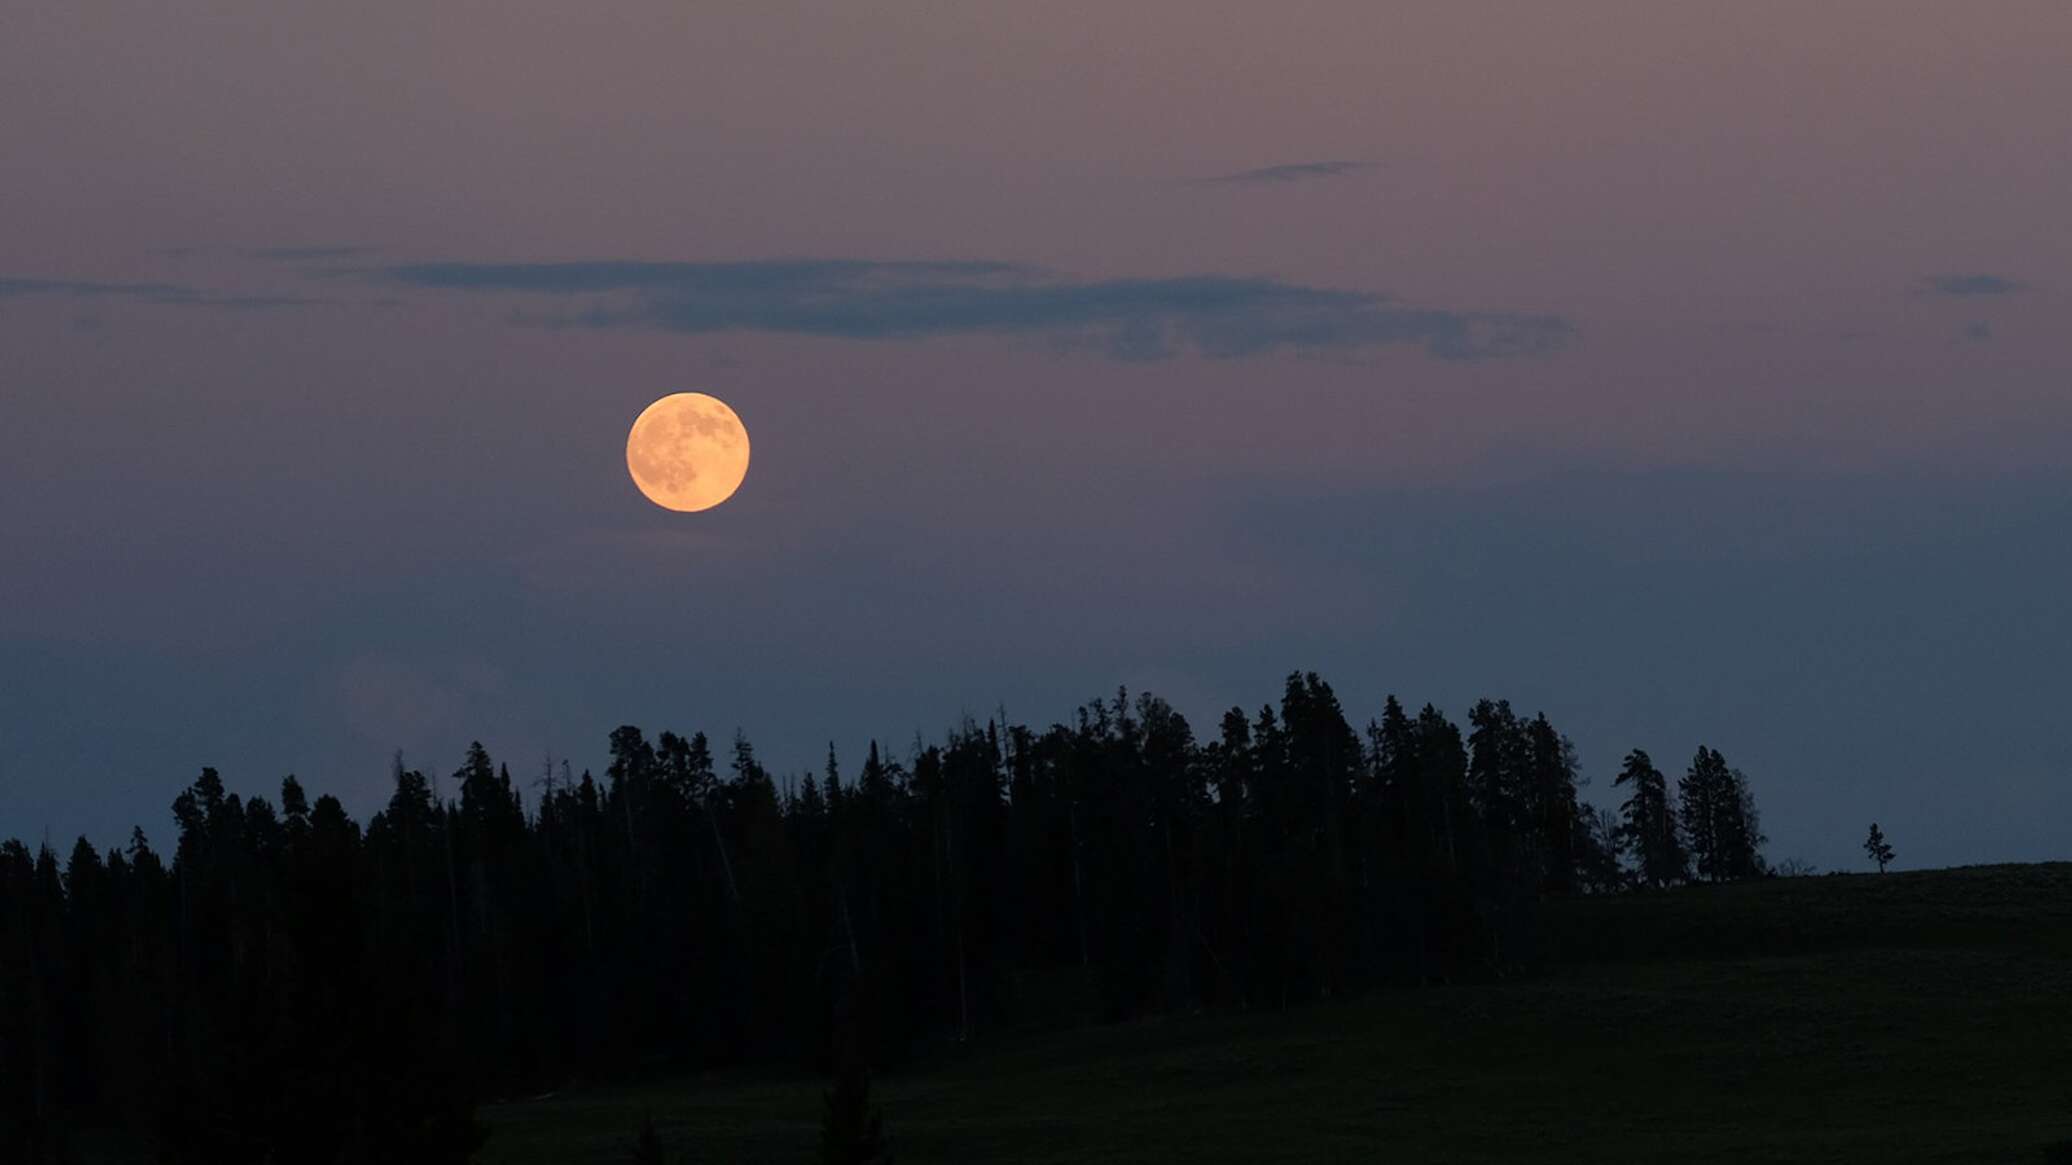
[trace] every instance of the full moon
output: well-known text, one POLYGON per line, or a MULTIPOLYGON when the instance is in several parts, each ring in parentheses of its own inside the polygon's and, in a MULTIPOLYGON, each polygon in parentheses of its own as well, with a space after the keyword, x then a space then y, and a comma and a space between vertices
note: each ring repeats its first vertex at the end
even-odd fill
POLYGON ((664 396, 646 407, 635 420, 628 437, 626 455, 629 473, 641 493, 658 506, 678 512, 702 511, 721 504, 735 493, 745 476, 750 458, 750 442, 743 423, 727 404, 704 393, 688 392, 664 396))

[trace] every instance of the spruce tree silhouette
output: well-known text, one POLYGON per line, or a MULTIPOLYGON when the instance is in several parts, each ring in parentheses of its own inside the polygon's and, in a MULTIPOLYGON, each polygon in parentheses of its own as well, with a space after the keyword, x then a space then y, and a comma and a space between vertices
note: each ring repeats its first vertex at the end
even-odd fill
MULTIPOLYGON (((534 1096, 570 1082, 753 1064, 831 1069, 827 1150, 835 1161, 883 1160, 884 1137, 863 1070, 910 1058, 937 1039, 1211 1007, 1274 1006, 1530 967, 1547 897, 1620 888, 1615 840, 1646 885, 1685 881, 1688 862, 1668 780, 1636 749, 1615 785, 1627 801, 1616 829, 1584 812, 1570 745, 1543 715, 1523 720, 1497 700, 1476 706, 1471 736, 1431 704, 1412 714, 1393 695, 1361 738, 1327 682, 1300 671, 1287 676, 1276 704, 1228 712, 1208 742, 1156 695, 1116 692, 1047 727, 972 719, 899 757, 872 741, 852 779, 829 757, 819 782, 770 772, 743 735, 720 765, 705 735, 614 730, 605 780, 550 765, 531 805, 481 745, 467 747, 450 784, 396 763, 391 798, 361 828, 334 797, 283 779, 277 801, 236 795, 208 768, 172 802, 178 841, 163 858, 137 829, 124 847, 0 845, 0 1161, 24 1129, 121 1130, 169 1163, 463 1161, 483 1138, 472 1108, 483 1096, 534 1096)), ((1748 877, 1761 839, 1745 780, 1708 748, 1693 792, 1711 824, 1710 877, 1748 877)))
POLYGON ((1636 748, 1628 754, 1613 786, 1628 786, 1633 790, 1622 806, 1618 840, 1633 856, 1637 877, 1642 885, 1660 887, 1684 880, 1688 872, 1688 858, 1682 842, 1682 831, 1669 801, 1666 779, 1645 751, 1636 748))
POLYGON ((1881 874, 1885 871, 1887 866, 1894 858, 1894 850, 1887 842, 1877 823, 1873 822, 1870 826, 1868 837, 1864 843, 1864 849, 1872 861, 1876 863, 1881 874))

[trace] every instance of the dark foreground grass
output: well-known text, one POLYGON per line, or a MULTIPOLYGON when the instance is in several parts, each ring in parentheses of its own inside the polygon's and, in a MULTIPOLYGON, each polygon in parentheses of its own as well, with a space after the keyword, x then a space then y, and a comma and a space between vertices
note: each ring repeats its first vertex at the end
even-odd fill
MULTIPOLYGON (((2072 866, 2051 865, 1783 881, 1570 904, 1551 921, 1551 938, 1567 950, 1612 949, 1611 961, 1576 963, 1533 981, 1438 988, 1276 1013, 1173 1019, 1011 1040, 874 1084, 904 1165, 974 1161, 1837 1162, 2044 1162, 2072 1130, 2072 866)), ((804 1162, 814 1160, 822 1081, 715 1076, 491 1107, 486 1165, 570 1165, 623 1160, 645 1112, 682 1162, 804 1162)))

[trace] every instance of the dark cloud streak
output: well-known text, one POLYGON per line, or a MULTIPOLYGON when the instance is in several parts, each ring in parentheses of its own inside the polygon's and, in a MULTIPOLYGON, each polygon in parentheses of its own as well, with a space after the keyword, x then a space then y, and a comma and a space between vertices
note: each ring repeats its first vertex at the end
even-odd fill
POLYGON ((1928 277, 1924 282, 1925 290, 1931 294, 1954 297, 1999 296, 2019 293, 2029 290, 2026 284, 1995 275, 1979 274, 1965 275, 1946 274, 1928 277))
POLYGON ((1330 160, 1277 165, 1198 179, 1197 185, 1283 184, 1347 177, 1370 168, 1372 163, 1342 160, 1330 160))
POLYGON ((1047 335, 1121 359, 1154 360, 1190 351, 1224 359, 1284 350, 1329 351, 1398 344, 1418 345, 1442 360, 1468 360, 1547 353, 1570 343, 1575 329, 1559 316, 1419 308, 1377 294, 1314 287, 1268 279, 1208 275, 1147 279, 1077 280, 1056 278, 1031 268, 1000 262, 879 262, 863 260, 789 260, 721 263, 614 261, 494 264, 453 262, 399 265, 372 270, 376 277, 424 290, 602 297, 568 312, 535 320, 545 326, 654 329, 687 333, 759 331, 862 340, 891 340, 965 334, 1047 335))
POLYGON ((0 277, 0 300, 63 297, 90 299, 125 300, 155 305, 200 306, 234 309, 249 309, 320 304, 329 301, 293 296, 226 294, 185 285, 160 282, 103 282, 0 277))

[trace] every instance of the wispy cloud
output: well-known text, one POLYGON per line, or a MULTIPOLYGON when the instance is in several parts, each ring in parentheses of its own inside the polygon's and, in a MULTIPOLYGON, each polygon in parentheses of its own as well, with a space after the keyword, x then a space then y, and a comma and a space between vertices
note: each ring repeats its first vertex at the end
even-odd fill
POLYGON ((104 300, 123 300, 162 305, 203 306, 236 309, 249 309, 318 304, 326 301, 304 297, 276 295, 231 294, 179 284, 160 282, 107 282, 0 277, 0 299, 16 299, 62 297, 104 300))
POLYGON ((1329 160, 1276 165, 1199 179, 1197 184, 1216 185, 1245 184, 1280 184, 1346 177, 1372 167, 1372 163, 1342 160, 1329 160))
POLYGON ((1189 350, 1221 359, 1285 350, 1328 351, 1407 343, 1445 360, 1470 360, 1553 352, 1573 340, 1574 327, 1558 316, 1454 310, 1406 304, 1386 295, 1307 286, 1270 279, 1207 275, 1144 279, 1076 280, 1009 263, 840 260, 787 260, 720 263, 603 261, 543 263, 420 263, 371 269, 373 276, 416 288, 449 292, 525 294, 573 299, 569 309, 538 321, 551 326, 654 329, 690 333, 758 331, 865 340, 890 340, 964 334, 1044 334, 1121 359, 1161 359, 1189 350))
POLYGON ((1930 294, 1953 297, 1999 296, 2019 293, 2029 290, 2028 285, 1999 276, 1986 274, 1944 274, 1927 277, 1923 283, 1923 289, 1930 294))

